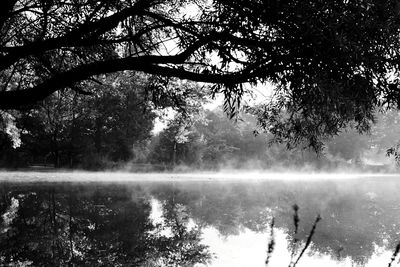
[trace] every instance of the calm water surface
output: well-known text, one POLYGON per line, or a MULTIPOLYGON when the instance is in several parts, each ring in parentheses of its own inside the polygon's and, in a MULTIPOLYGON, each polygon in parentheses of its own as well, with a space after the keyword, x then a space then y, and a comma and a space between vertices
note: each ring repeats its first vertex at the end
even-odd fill
MULTIPOLYGON (((312 242, 296 266, 387 266, 400 239, 400 176, 374 176, 349 179, 313 179, 309 180, 277 179, 251 179, 247 181, 223 179, 168 180, 103 182, 84 182, 40 181, 41 175, 49 178, 49 174, 38 174, 27 182, 22 182, 24 174, 7 174, 8 180, 3 175, 0 190, 0 265, 25 266, 211 266, 265 266, 268 245, 273 237, 275 244, 268 266, 288 266, 292 258, 296 260, 304 246, 318 214, 323 218, 317 225, 312 242), (297 232, 295 228, 293 205, 299 205, 299 220, 297 232), (271 234, 271 219, 274 218, 274 226, 271 234)), ((74 174, 64 174, 64 178, 74 174)), ((391 265, 396 266, 397 260, 391 265)))

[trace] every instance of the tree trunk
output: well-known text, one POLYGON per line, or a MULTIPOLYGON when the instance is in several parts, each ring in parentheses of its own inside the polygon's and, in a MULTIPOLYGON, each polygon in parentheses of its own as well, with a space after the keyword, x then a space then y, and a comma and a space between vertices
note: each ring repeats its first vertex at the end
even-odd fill
POLYGON ((177 143, 175 140, 173 143, 173 150, 172 165, 174 169, 176 165, 176 157, 177 147, 177 143))

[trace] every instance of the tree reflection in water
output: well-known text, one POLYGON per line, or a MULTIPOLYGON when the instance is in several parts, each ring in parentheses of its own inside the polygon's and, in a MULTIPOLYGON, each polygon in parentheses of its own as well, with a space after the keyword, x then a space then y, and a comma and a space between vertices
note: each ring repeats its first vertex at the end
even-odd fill
POLYGON ((1 186, 1 193, 0 210, 3 215, 0 233, 0 265, 16 264, 30 264, 34 266, 74 266, 78 265, 91 266, 159 266, 163 264, 170 266, 191 266, 197 263, 205 263, 211 259, 211 255, 208 251, 207 246, 200 244, 200 229, 196 227, 190 228, 188 224, 188 216, 185 209, 182 205, 171 203, 163 205, 164 210, 163 223, 154 225, 149 217, 151 210, 148 195, 138 186, 128 188, 121 185, 87 185, 75 186, 58 184, 57 186, 44 184, 31 186, 5 185, 1 186), (165 236, 162 232, 169 228, 170 235, 165 236))
POLYGON ((30 263, 35 266, 74 265, 151 266, 191 266, 197 263, 206 263, 212 259, 211 249, 202 243, 201 235, 206 226, 215 229, 224 237, 242 234, 244 229, 249 229, 267 239, 270 219, 275 218, 275 227, 285 234, 289 252, 295 239, 301 244, 305 243, 318 213, 324 219, 319 223, 307 252, 327 254, 338 260, 349 259, 357 264, 365 265, 376 252, 376 246, 393 252, 398 242, 400 214, 398 210, 400 183, 395 179, 385 178, 385 184, 378 179, 357 181, 291 182, 274 181, 252 182, 186 182, 107 184, 90 184, 80 185, 67 183, 63 184, 46 183, 33 185, 25 184, 0 184, 0 211, 2 215, 0 233, 0 265, 15 264, 19 262, 30 263), (155 222, 151 216, 153 209, 152 202, 155 198, 160 205, 160 222, 155 222), (300 224, 295 232, 292 204, 299 204, 300 224))
POLYGON ((365 265, 375 253, 377 246, 393 252, 400 239, 400 214, 398 210, 400 183, 394 178, 385 177, 385 184, 379 179, 371 179, 340 181, 293 181, 287 182, 277 181, 216 183, 176 183, 172 186, 168 184, 154 187, 151 192, 159 199, 164 199, 173 193, 175 200, 186 206, 192 217, 199 225, 215 227, 221 234, 227 236, 240 234, 246 228, 258 233, 263 233, 267 236, 268 223, 275 217, 275 227, 283 230, 288 238, 289 252, 296 237, 303 245, 307 240, 309 233, 317 215, 320 214, 323 219, 318 225, 308 252, 312 254, 319 253, 331 255, 333 259, 341 260, 348 259, 361 266, 365 265), (301 221, 295 237, 292 204, 298 204, 301 221))

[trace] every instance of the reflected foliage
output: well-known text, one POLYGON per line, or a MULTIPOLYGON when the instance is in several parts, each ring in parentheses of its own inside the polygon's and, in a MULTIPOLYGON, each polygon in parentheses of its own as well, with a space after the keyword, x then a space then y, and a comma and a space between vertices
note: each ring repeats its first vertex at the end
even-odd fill
POLYGON ((314 232, 306 252, 328 254, 339 260, 349 258, 354 262, 362 265, 368 262, 378 246, 393 251, 398 242, 398 223, 400 216, 397 211, 399 184, 395 179, 385 178, 385 185, 377 179, 363 178, 363 183, 356 179, 338 182, 330 181, 308 181, 297 182, 269 181, 245 183, 241 182, 186 182, 182 183, 98 184, 79 185, 71 184, 18 184, 4 184, 0 186, 0 210, 1 214, 0 243, 0 265, 15 264, 30 264, 34 266, 74 265, 99 266, 192 266, 197 263, 204 264, 214 259, 212 253, 202 240, 202 230, 208 227, 216 228, 223 237, 241 234, 246 228, 260 234, 268 234, 274 217, 274 228, 283 230, 287 235, 289 251, 295 251, 297 256, 307 242, 318 213, 322 218, 314 232), (293 213, 294 202, 300 207, 293 213))
POLYGON ((199 242, 201 239, 201 227, 194 225, 190 228, 190 218, 187 209, 184 205, 177 202, 172 197, 162 202, 163 217, 162 215, 163 222, 163 229, 169 229, 169 237, 164 237, 161 239, 160 246, 161 258, 162 266, 191 266, 197 263, 206 263, 211 259, 212 255, 207 250, 207 246, 199 242))
POLYGON ((185 204, 192 217, 198 224, 215 227, 223 236, 238 235, 246 228, 256 232, 263 233, 268 232, 271 217, 275 217, 275 227, 284 230, 288 236, 290 247, 296 238, 299 245, 306 243, 317 214, 320 214, 322 218, 313 236, 309 251, 329 254, 339 260, 348 257, 358 264, 366 264, 375 251, 375 245, 392 250, 398 242, 398 223, 400 217, 396 211, 396 204, 400 200, 397 193, 399 186, 394 179, 385 178, 385 185, 374 179, 364 179, 362 184, 359 180, 335 182, 331 181, 320 182, 287 182, 277 181, 246 183, 202 183, 187 185, 182 183, 173 186, 157 187, 153 192, 158 198, 163 199, 169 194, 173 194, 176 201, 185 204), (299 219, 297 231, 293 222, 293 211, 292 206, 295 202, 301 207, 298 213, 299 219))
POLYGON ((65 186, 61 184, 57 186, 2 186, 1 210, 4 215, 0 235, 0 264, 16 264, 20 263, 36 266, 58 266, 62 265, 99 266, 159 266, 159 262, 166 262, 170 266, 190 266, 197 262, 205 262, 211 258, 206 246, 199 245, 201 232, 198 228, 188 229, 184 210, 178 206, 165 206, 165 214, 162 224, 154 224, 150 218, 151 207, 145 192, 139 187, 134 187, 129 190, 122 186, 65 186), (167 236, 161 233, 170 228, 172 234, 167 236))

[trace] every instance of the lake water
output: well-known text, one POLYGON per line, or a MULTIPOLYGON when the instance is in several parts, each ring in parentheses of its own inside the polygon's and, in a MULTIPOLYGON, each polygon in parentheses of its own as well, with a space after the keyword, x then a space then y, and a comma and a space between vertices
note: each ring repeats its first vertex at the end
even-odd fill
MULTIPOLYGON (((268 266, 289 266, 290 262, 295 262, 306 244, 314 224, 315 230, 310 242, 296 266, 388 266, 397 245, 400 241, 400 176, 368 175, 359 176, 355 175, 233 174, 217 174, 170 175, 154 174, 140 175, 134 174, 10 173, 0 173, 0 265, 21 266, 224 266, 264 266, 268 256, 268 266), (298 206, 298 223, 296 228, 294 205, 298 206), (275 242, 271 253, 267 252, 272 238, 275 242), (322 219, 315 225, 318 214, 322 219)), ((391 266, 397 265, 397 257, 391 266)))

